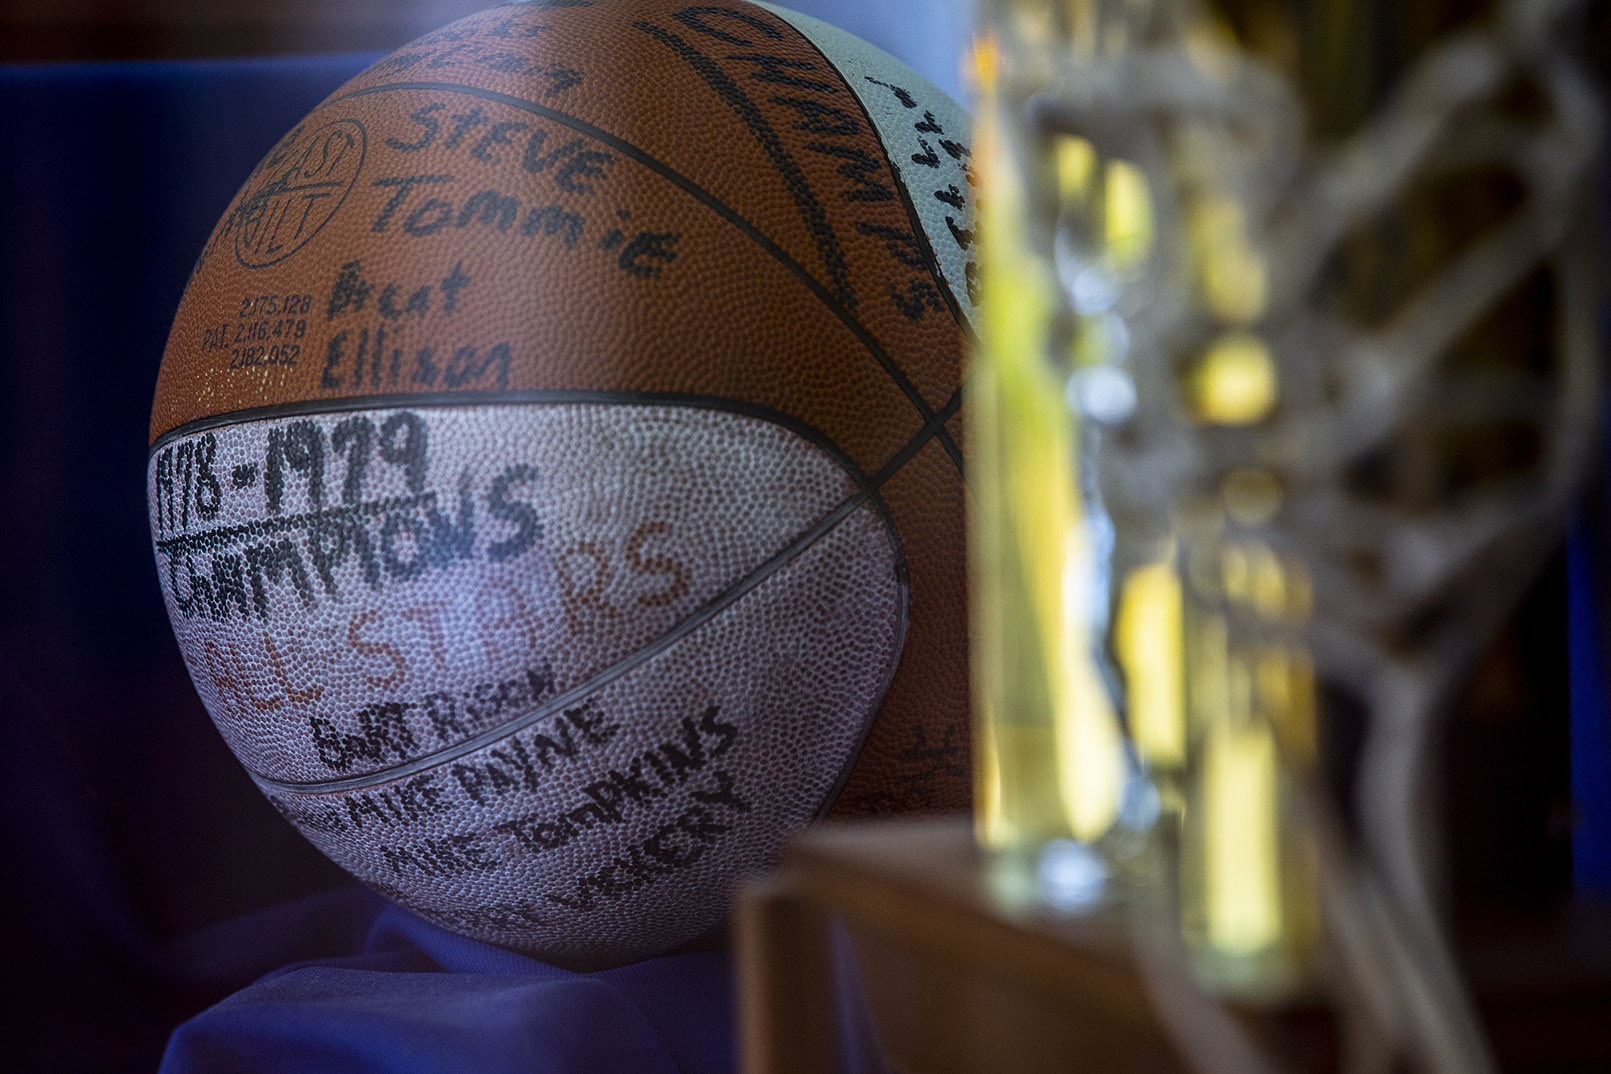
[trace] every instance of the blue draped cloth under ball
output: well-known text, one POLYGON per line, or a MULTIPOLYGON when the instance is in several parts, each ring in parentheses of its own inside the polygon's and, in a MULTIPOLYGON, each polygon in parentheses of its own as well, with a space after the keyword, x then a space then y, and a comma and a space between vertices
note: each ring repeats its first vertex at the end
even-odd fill
POLYGON ((650 1074, 728 1070, 732 1063, 730 982, 725 954, 710 952, 663 957, 597 973, 574 974, 517 954, 445 932, 361 889, 347 888, 273 907, 189 939, 204 959, 241 943, 260 963, 284 956, 276 941, 314 933, 333 941, 342 953, 284 964, 176 1029, 161 1068, 164 1074, 214 1074, 219 1071, 279 1074, 284 1071, 473 1072, 477 1074, 640 1071, 650 1074))

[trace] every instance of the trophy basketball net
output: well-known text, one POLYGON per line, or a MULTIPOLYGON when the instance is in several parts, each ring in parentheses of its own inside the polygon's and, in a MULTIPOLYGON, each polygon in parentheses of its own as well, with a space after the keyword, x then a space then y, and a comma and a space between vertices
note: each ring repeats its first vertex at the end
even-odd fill
POLYGON ((1605 121, 1599 91, 1577 61, 1590 6, 1568 0, 1429 5, 1227 2, 986 2, 973 65, 979 96, 980 357, 972 399, 978 504, 973 541, 981 842, 1008 856, 1023 850, 1072 844, 1118 875, 1166 857, 1135 898, 1136 949, 1183 1056, 1207 1072, 1282 1070, 1225 1006, 1317 991, 1338 1012, 1345 1070, 1480 1074, 1496 1068, 1449 940, 1448 821, 1438 816, 1439 749, 1489 646, 1556 550, 1596 438, 1598 399, 1595 168, 1605 121), (1342 725, 1359 744, 1342 772, 1323 747, 1342 725))

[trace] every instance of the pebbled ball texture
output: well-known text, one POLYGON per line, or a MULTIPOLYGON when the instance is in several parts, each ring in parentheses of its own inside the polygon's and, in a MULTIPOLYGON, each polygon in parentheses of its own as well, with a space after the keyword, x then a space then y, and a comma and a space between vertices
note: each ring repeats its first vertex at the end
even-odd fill
POLYGON ((153 409, 147 484, 157 565, 180 649, 219 730, 275 807, 329 857, 403 905, 449 928, 551 959, 594 965, 653 955, 696 937, 724 919, 734 881, 773 862, 785 836, 820 815, 965 808, 969 787, 959 395, 969 272, 967 120, 950 100, 896 60, 816 21, 760 4, 574 0, 497 7, 426 35, 329 96, 249 177, 196 262, 164 356, 153 409))

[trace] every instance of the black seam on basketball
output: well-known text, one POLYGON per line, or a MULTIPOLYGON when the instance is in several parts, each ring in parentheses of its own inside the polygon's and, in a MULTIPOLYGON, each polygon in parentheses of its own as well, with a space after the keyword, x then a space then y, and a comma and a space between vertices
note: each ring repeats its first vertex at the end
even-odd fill
MULTIPOLYGON (((318 413, 342 413, 360 410, 450 408, 495 405, 606 405, 669 406, 734 413, 780 426, 812 444, 837 463, 862 491, 872 494, 933 434, 927 424, 871 478, 824 434, 802 421, 755 404, 725 398, 632 392, 530 391, 476 393, 490 397, 467 403, 461 396, 435 392, 423 406, 419 396, 364 397, 359 400, 312 400, 298 404, 286 404, 207 419, 185 426, 186 436, 216 425, 231 425, 318 413), (393 398, 405 401, 399 405, 388 402, 393 398), (355 401, 366 404, 360 408, 352 405, 355 401)), ((345 517, 379 515, 435 502, 434 491, 409 497, 394 497, 186 533, 155 541, 156 548, 171 559, 175 555, 226 547, 240 539, 258 537, 345 517)))
MULTIPOLYGON (((751 99, 706 56, 671 31, 640 21, 632 25, 672 48, 744 122, 768 154, 795 201, 809 231, 816 235, 821 208, 798 166, 751 99), (802 192, 816 213, 811 213, 802 202, 802 192)), ((891 173, 890 178, 914 233, 918 238, 931 277, 936 281, 957 323, 971 340, 971 333, 956 301, 938 271, 937 262, 900 175, 877 128, 848 79, 805 34, 785 20, 781 20, 786 32, 817 54, 854 101, 880 149, 891 173)), ((931 425, 960 472, 964 466, 961 450, 941 424, 935 425, 932 412, 925 412, 926 424, 931 425)), ((857 302, 847 277, 842 285, 848 306, 857 302)), ((832 237, 836 256, 843 258, 830 225, 822 221, 832 237)), ((819 251, 827 262, 829 255, 818 238, 819 251)), ((831 275, 835 266, 828 264, 831 275)))
MULTIPOLYGON (((935 282, 957 325, 970 343, 976 342, 971 326, 963 315, 955 297, 939 270, 937 258, 913 203, 906 183, 876 124, 868 112, 857 89, 831 59, 803 32, 789 23, 789 29, 816 53, 845 86, 873 137, 879 146, 892 174, 892 185, 902 205, 913 234, 918 242, 931 279, 935 282)), ((936 414, 927 422, 959 471, 965 473, 965 463, 960 447, 944 427, 946 419, 936 414)), ((950 403, 958 403, 958 397, 954 395, 950 403)))
MULTIPOLYGON (((689 44, 674 32, 643 21, 635 21, 632 26, 664 44, 693 69, 699 76, 745 124, 767 154, 789 193, 818 250, 827 271, 835 283, 840 299, 849 307, 854 307, 858 300, 849 277, 849 267, 837 234, 799 165, 783 146, 781 140, 751 99, 707 56, 689 44)), ((800 35, 789 26, 788 31, 800 35)))
MULTIPOLYGON (((878 126, 869 113, 858 88, 833 61, 808 35, 784 19, 790 30, 805 43, 844 84, 872 135, 879 145, 893 175, 893 186, 925 260, 927 269, 958 326, 970 344, 978 342, 970 323, 964 315, 954 293, 941 272, 926 230, 917 214, 907 183, 878 126)), ((958 470, 966 478, 965 460, 959 446, 944 426, 960 407, 962 393, 960 388, 929 423, 958 470)))
POLYGON ((406 90, 425 90, 462 93, 540 115, 602 142, 652 170, 702 203, 742 232, 791 272, 846 326, 918 410, 925 421, 933 417, 933 409, 888 353, 860 320, 809 271, 755 226, 704 188, 631 143, 577 118, 525 99, 477 87, 435 82, 401 82, 355 90, 326 102, 325 107, 353 98, 383 92, 406 90))
MULTIPOLYGON (((943 407, 937 412, 936 417, 942 429, 958 414, 967 394, 969 381, 965 380, 943 407)), ((966 478, 966 470, 964 466, 962 475, 966 478)))
POLYGON ((883 155, 895 177, 894 187, 905 211, 914 236, 920 244, 930 274, 953 317, 970 343, 977 341, 970 323, 963 313, 954 292, 941 272, 925 227, 917 213, 900 166, 884 140, 878 124, 873 120, 856 85, 807 34, 790 24, 790 28, 806 43, 841 80, 849 90, 869 129, 883 151, 883 155))
MULTIPOLYGON (((926 424, 870 478, 820 431, 792 417, 752 403, 718 397, 672 396, 638 392, 516 391, 475 393, 489 398, 466 399, 463 394, 437 393, 427 396, 368 397, 345 400, 319 400, 261 408, 201 420, 172 431, 153 446, 153 451, 174 438, 217 426, 260 420, 351 410, 356 402, 367 404, 366 409, 389 409, 394 398, 399 404, 420 407, 462 407, 467 405, 534 404, 674 405, 725 411, 773 422, 802 437, 835 460, 857 484, 861 492, 840 505, 841 509, 859 497, 872 506, 879 516, 892 547, 900 601, 894 658, 889 664, 869 706, 869 714, 846 762, 815 815, 820 818, 829 814, 853 772, 898 669, 909 625, 909 576, 903 543, 887 506, 878 492, 934 437, 935 422, 926 424)), ((332 793, 385 782, 411 773, 389 769, 359 777, 361 784, 280 781, 252 772, 263 786, 297 793, 332 793)), ((477 737, 497 741, 553 714, 558 698, 542 709, 520 716, 477 737)), ((217 529, 157 542, 158 549, 171 556, 176 549, 228 536, 217 529)), ((321 515, 385 510, 423 499, 416 496, 328 510, 321 515)), ((295 528, 306 516, 289 517, 224 529, 239 531, 295 528)), ((959 389, 935 417, 941 425, 959 410, 963 392, 959 389)), ((448 756, 425 767, 453 759, 448 756)), ((563 695, 569 700, 577 691, 563 695)))
POLYGON ((896 627, 897 638, 891 659, 868 707, 866 717, 845 762, 814 816, 818 821, 829 815, 859 764, 863 750, 881 712, 902 660, 909 626, 910 589, 904 547, 883 499, 875 494, 869 499, 881 517, 894 550, 897 585, 900 596, 896 627))
MULTIPOLYGON (((886 462, 868 481, 872 488, 880 489, 907 465, 935 437, 934 424, 928 424, 886 462)), ((868 719, 848 762, 816 814, 818 820, 829 815, 859 762, 861 753, 875 721, 868 719)), ((899 535, 880 496, 877 503, 884 515, 893 540, 897 542, 899 584, 902 597, 900 629, 903 646, 906 632, 909 588, 903 547, 899 545, 899 535)), ((963 393, 960 388, 936 416, 941 425, 960 409, 963 393)), ((874 712, 880 711, 899 664, 898 660, 891 667, 878 692, 874 712)))
MULTIPOLYGON (((336 793, 366 788, 411 776, 487 747, 560 712, 657 657, 758 587, 861 507, 878 498, 864 487, 851 495, 811 527, 801 533, 755 569, 661 635, 586 680, 533 709, 469 739, 382 770, 342 779, 310 781, 283 781, 248 770, 257 783, 271 789, 301 794, 336 793)), ((892 542, 905 605, 904 558, 887 513, 883 515, 892 542)), ((905 614, 901 616, 899 640, 893 651, 892 665, 897 664, 904 645, 905 614)), ((882 694, 868 714, 874 715, 882 705, 882 694)))
POLYGON ((936 438, 935 425, 929 424, 921 430, 887 461, 883 467, 868 479, 873 488, 880 488, 905 466, 929 441, 936 438))
MULTIPOLYGON (((822 450, 855 484, 859 490, 751 572, 667 632, 576 687, 473 738, 394 767, 339 780, 283 781, 247 769, 263 787, 293 793, 334 793, 382 784, 441 764, 492 744, 562 710, 564 706, 628 673, 683 638, 762 583, 865 503, 878 514, 891 547, 900 599, 893 659, 869 707, 861 734, 822 809, 830 808, 855 764, 898 667, 908 628, 909 579, 903 543, 890 513, 878 491, 932 436, 932 426, 926 425, 871 478, 821 432, 789 416, 744 401, 696 396, 659 396, 649 393, 567 391, 561 392, 516 391, 476 393, 496 398, 477 400, 469 405, 494 405, 498 403, 600 403, 612 405, 667 405, 732 412, 777 424, 822 450)), ((365 409, 380 409, 371 397, 338 406, 339 400, 316 400, 243 412, 275 411, 269 418, 348 410, 353 402, 369 404, 365 409)), ((358 512, 420 499, 416 497, 334 509, 337 513, 358 512)), ((157 543, 158 548, 210 538, 222 531, 206 531, 157 543)), ((446 407, 467 405, 461 395, 435 393, 430 405, 446 407)), ((298 524, 304 515, 268 521, 285 528, 298 524)), ((397 396, 418 406, 419 396, 397 396)))
POLYGON ((963 389, 959 388, 941 410, 937 412, 934 420, 929 423, 868 479, 873 488, 881 488, 931 439, 939 439, 958 466, 959 472, 965 478, 965 472, 953 441, 940 435, 944 430, 945 423, 958 412, 963 400, 963 389))
MULTIPOLYGON (((842 71, 803 33, 795 29, 796 33, 815 51, 848 88, 893 174, 893 186, 902 205, 913 234, 919 243, 930 276, 936 284, 956 323, 969 343, 976 343, 976 338, 952 291, 939 270, 938 261, 921 220, 918 216, 907 186, 876 124, 868 113, 859 93, 842 71)), ((966 474, 964 457, 959 446, 944 425, 960 406, 961 394, 960 388, 939 412, 927 422, 961 474, 966 474)))
POLYGON ((578 404, 615 405, 658 405, 717 410, 761 419, 783 427, 827 452, 862 485, 869 480, 864 470, 820 430, 797 418, 764 405, 728 397, 639 391, 576 389, 504 389, 460 392, 401 393, 311 399, 226 412, 187 422, 159 436, 148 450, 148 459, 173 441, 205 431, 249 422, 376 409, 432 409, 511 405, 555 405, 578 404))

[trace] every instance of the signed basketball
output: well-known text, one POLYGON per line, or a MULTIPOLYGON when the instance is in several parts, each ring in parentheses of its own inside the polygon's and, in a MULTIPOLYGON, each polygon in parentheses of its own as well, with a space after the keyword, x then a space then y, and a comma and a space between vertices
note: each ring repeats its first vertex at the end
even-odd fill
POLYGON ((825 815, 964 807, 969 786, 962 518, 961 355, 971 279, 967 121, 955 104, 900 62, 822 23, 772 6, 652 0, 559 0, 496 7, 418 39, 337 90, 270 152, 241 188, 195 264, 168 342, 154 398, 147 483, 155 557, 180 651, 218 729, 272 804, 328 857, 395 901, 441 926, 550 959, 605 964, 655 954, 696 937, 724 919, 735 880, 770 865, 788 834, 825 815))

